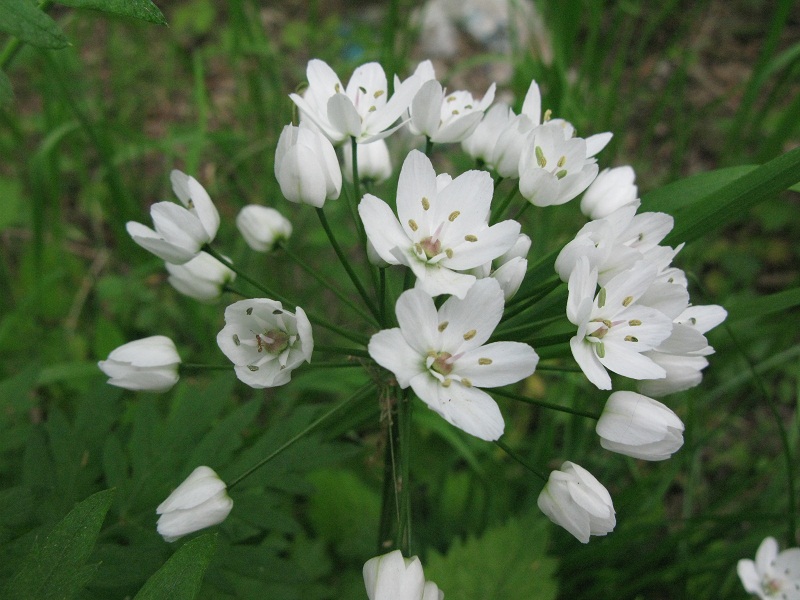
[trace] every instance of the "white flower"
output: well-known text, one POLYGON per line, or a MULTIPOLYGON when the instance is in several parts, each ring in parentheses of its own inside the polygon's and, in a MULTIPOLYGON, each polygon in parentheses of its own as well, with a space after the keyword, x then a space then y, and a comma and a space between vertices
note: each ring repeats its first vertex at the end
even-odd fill
POLYGON ((233 281, 237 276, 229 267, 204 251, 200 253, 182 266, 169 263, 164 264, 169 273, 168 282, 179 292, 192 298, 205 302, 209 302, 219 298, 226 283, 233 281))
POLYGON ((341 190, 342 176, 334 148, 325 136, 301 123, 300 127, 286 125, 282 131, 276 149, 274 171, 284 197, 292 202, 308 204, 317 207, 322 207, 326 200, 338 198, 341 190))
POLYGON ((270 252, 279 242, 287 240, 291 236, 292 228, 291 222, 275 209, 258 205, 246 205, 238 214, 236 220, 237 227, 250 248, 258 252, 270 252))
POLYGON ((129 342, 113 350, 105 361, 99 361, 98 366, 109 377, 108 384, 132 390, 163 392, 168 390, 178 382, 178 367, 181 361, 174 344, 170 338, 163 336, 153 336, 129 342))
POLYGON ((521 153, 519 162, 520 190, 521 194, 536 206, 560 205, 569 201, 585 190, 598 174, 598 168, 594 159, 587 157, 587 141, 580 138, 565 139, 564 129, 557 123, 550 121, 533 129, 521 153))
POLYGON ((412 101, 410 111, 411 116, 410 129, 412 133, 424 135, 435 143, 457 143, 462 141, 474 131, 483 117, 483 113, 493 102, 495 91, 495 83, 491 84, 481 100, 475 100, 470 92, 462 91, 446 92, 437 80, 429 79, 423 83, 412 101))
POLYGON ((405 291, 397 301, 396 310, 399 328, 384 330, 372 336, 368 348, 370 356, 380 365, 391 371, 402 388, 412 387, 416 395, 432 409, 453 425, 483 440, 496 440, 503 434, 504 422, 496 403, 489 395, 478 388, 504 386, 528 377, 535 371, 539 356, 530 346, 516 342, 496 342, 485 345, 500 320, 503 310, 503 295, 497 282, 490 278, 477 281, 462 300, 452 296, 437 310, 430 295, 419 289, 405 291))
POLYGON ((635 183, 635 174, 631 166, 622 166, 615 168, 603 170, 587 189, 581 200, 580 207, 582 213, 593 219, 604 218, 623 206, 636 202, 638 198, 638 189, 635 183))
POLYGON ((462 149, 474 159, 489 164, 491 160, 492 152, 502 132, 514 114, 510 107, 501 103, 497 103, 487 110, 482 119, 470 136, 462 140, 462 149))
POLYGON ((169 263, 182 264, 187 262, 197 255, 201 247, 214 239, 220 223, 220 218, 216 208, 204 188, 193 178, 177 170, 172 170, 171 175, 173 190, 185 207, 169 202, 161 202, 151 205, 151 215, 154 225, 154 230, 140 223, 131 221, 126 224, 126 229, 137 244, 169 263))
POLYGON ((363 566, 363 576, 369 600, 443 600, 444 595, 433 582, 426 582, 420 560, 416 556, 409 559, 404 558, 398 549, 387 554, 369 559, 363 566))
POLYGON ((490 276, 498 281, 503 292, 505 302, 509 301, 518 291, 527 272, 528 261, 526 257, 531 245, 531 238, 525 234, 520 234, 514 245, 505 253, 493 261, 471 271, 479 278, 490 276))
POLYGON ((688 306, 674 319, 671 335, 657 347, 644 354, 665 370, 666 378, 649 381, 640 381, 637 386, 642 393, 658 397, 688 389, 697 385, 702 381, 702 370, 709 364, 705 356, 714 353, 714 349, 710 346, 704 334, 724 321, 728 313, 721 307, 716 305, 688 306))
POLYGON ((167 542, 172 542, 188 534, 220 523, 225 520, 232 508, 233 501, 226 492, 226 485, 210 467, 200 465, 156 509, 156 513, 160 515, 157 525, 157 529, 167 542))
POLYGON ((634 268, 618 275, 611 280, 595 295, 597 284, 597 269, 590 269, 588 260, 582 256, 569 278, 568 289, 567 314, 569 321, 578 326, 578 333, 569 341, 574 358, 588 379, 600 389, 611 389, 611 380, 606 369, 634 379, 656 379, 665 377, 665 370, 641 353, 651 350, 667 338, 672 330, 671 319, 655 309, 637 304, 638 298, 644 294, 656 276, 655 267, 642 263, 637 263, 634 268))
POLYGON ((778 542, 772 537, 768 537, 763 540, 756 553, 755 562, 748 559, 739 560, 737 566, 737 573, 746 591, 752 594, 756 594, 761 600, 800 600, 800 548, 790 548, 778 553, 778 542))
POLYGON ((616 524, 615 513, 612 500, 606 488, 589 472, 575 463, 565 461, 560 470, 552 471, 547 483, 540 494, 537 502, 540 509, 550 520, 564 528, 583 543, 588 543, 591 535, 603 536, 612 531, 616 524))
POLYGON ((661 403, 643 395, 627 391, 619 391, 610 395, 596 427, 596 431, 601 438, 601 446, 608 450, 643 460, 656 461, 667 459, 683 445, 683 435, 684 425, 673 411, 661 403))
POLYGON ((394 94, 389 99, 387 80, 382 67, 373 61, 356 68, 345 89, 335 72, 324 61, 314 59, 308 62, 307 75, 309 86, 302 97, 297 94, 290 94, 290 98, 295 102, 304 118, 310 119, 335 145, 353 136, 358 143, 368 143, 389 135, 403 124, 392 126, 408 108, 419 85, 417 76, 411 77, 395 88, 394 94))
POLYGON ((578 260, 585 256, 589 261, 590 266, 598 268, 598 282, 603 285, 616 275, 631 268, 636 262, 645 259, 657 265, 660 272, 669 264, 678 250, 657 246, 672 229, 675 219, 664 213, 652 213, 648 212, 637 214, 638 200, 615 211, 607 217, 589 222, 578 232, 573 240, 566 244, 557 257, 554 267, 563 281, 567 281, 578 260))
POLYGON ((359 205, 359 212, 369 239, 378 255, 389 264, 402 264, 411 268, 417 278, 416 286, 433 296, 450 293, 462 298, 475 281, 475 276, 463 272, 491 261, 506 252, 517 241, 520 225, 514 221, 508 220, 489 227, 488 221, 493 185, 490 175, 483 171, 468 171, 453 180, 444 174, 437 177, 429 159, 419 151, 412 150, 406 158, 399 177, 397 195, 397 218, 385 202, 370 194, 365 195, 359 205))
POLYGON ((291 371, 303 362, 310 362, 313 349, 313 340, 310 322, 302 308, 297 307, 296 314, 284 310, 280 302, 268 299, 258 298, 236 302, 225 309, 226 326, 217 334, 217 343, 225 355, 234 363, 237 376, 241 381, 254 388, 277 387, 291 380, 291 371))
MULTIPOLYGON (((384 139, 367 144, 357 144, 358 173, 360 181, 372 181, 376 183, 381 183, 390 177, 392 173, 392 165, 388 147, 384 139)), ((343 171, 344 177, 352 183, 352 143, 348 140, 343 147, 344 166, 343 171)))

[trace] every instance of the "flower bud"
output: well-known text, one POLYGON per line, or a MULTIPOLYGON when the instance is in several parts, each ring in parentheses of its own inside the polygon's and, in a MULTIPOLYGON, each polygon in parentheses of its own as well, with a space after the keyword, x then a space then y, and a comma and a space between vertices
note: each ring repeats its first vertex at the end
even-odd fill
POLYGON ((233 281, 237 276, 230 268, 206 252, 200 252, 197 256, 183 265, 164 264, 169 273, 168 282, 180 293, 203 302, 211 302, 219 298, 226 283, 233 281))
MULTIPOLYGON (((357 144, 358 175, 360 181, 372 181, 376 183, 381 183, 390 177, 392 173, 392 166, 389 151, 385 140, 381 139, 373 142, 357 144)), ((343 147, 344 166, 342 171, 346 180, 352 183, 352 143, 348 140, 343 147)))
POLYGON ((363 575, 369 600, 443 600, 444 595, 433 582, 426 582, 420 560, 416 556, 408 559, 404 558, 398 549, 387 554, 372 558, 365 563, 363 569, 363 575))
POLYGON ((660 402, 634 392, 621 391, 611 394, 595 429, 601 438, 601 446, 608 450, 644 460, 656 461, 667 459, 683 445, 683 435, 684 425, 674 412, 660 402))
POLYGON ((157 530, 167 542, 172 542, 188 534, 220 523, 225 520, 232 508, 233 501, 226 492, 226 485, 210 467, 200 465, 156 509, 156 513, 160 515, 157 525, 157 530))
POLYGON ((591 535, 602 536, 612 531, 616 523, 615 514, 611 497, 605 487, 588 471, 576 464, 566 461, 562 465, 560 470, 552 471, 548 481, 537 499, 538 506, 551 521, 563 527, 583 543, 588 543, 591 535))
POLYGON ((600 219, 606 217, 623 206, 638 201, 638 187, 634 184, 635 178, 635 173, 629 165, 615 168, 603 170, 587 189, 582 198, 580 206, 581 212, 592 219, 600 219))
POLYGON ((98 361, 98 366, 109 377, 108 384, 131 390, 162 392, 169 390, 178 380, 178 366, 181 361, 174 344, 170 338, 163 336, 152 336, 124 344, 111 352, 106 361, 98 361))
POLYGON ((276 150, 275 163, 275 174, 284 197, 293 202, 309 204, 321 208, 326 200, 338 198, 341 190, 342 177, 335 151, 329 140, 324 135, 301 124, 299 127, 291 125, 285 126, 280 136, 276 150))
POLYGON ((288 239, 292 232, 292 226, 288 219, 272 208, 255 205, 247 205, 238 213, 236 220, 236 225, 250 248, 259 252, 269 252, 280 242, 288 239))

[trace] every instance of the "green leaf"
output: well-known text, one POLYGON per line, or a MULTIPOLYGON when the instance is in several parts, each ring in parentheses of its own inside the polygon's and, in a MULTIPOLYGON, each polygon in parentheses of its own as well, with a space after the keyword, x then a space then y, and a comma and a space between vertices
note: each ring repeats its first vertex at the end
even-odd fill
POLYGON ((10 81, 6 74, 2 71, 0 71, 0 106, 3 106, 11 102, 13 98, 12 86, 10 81))
POLYGON ((503 526, 487 530, 481 538, 471 538, 464 542, 457 540, 444 557, 433 551, 424 566, 425 578, 436 583, 446 598, 456 598, 460 600, 482 600, 486 598, 502 598, 506 600, 553 600, 557 594, 557 582, 553 575, 557 562, 544 553, 547 542, 547 521, 543 518, 528 517, 520 521, 511 520, 503 526))
POLYGON ((55 49, 62 48, 68 45, 68 41, 56 22, 28 0, 4 0, 0 5, 0 30, 18 38, 22 41, 38 47, 55 49))
POLYGON ((76 506, 53 530, 40 544, 36 544, 31 552, 26 558, 21 569, 6 588, 4 597, 24 599, 59 599, 70 598, 77 594, 91 578, 96 567, 85 564, 93 549, 104 519, 113 499, 114 490, 105 490, 91 496, 76 506))
POLYGON ((166 25, 167 21, 157 6, 149 0, 55 0, 60 4, 75 8, 86 9, 91 9, 126 17, 130 17, 161 25, 166 25))
POLYGON ((204 573, 214 554, 217 541, 215 534, 206 534, 184 544, 156 573, 151 576, 135 597, 135 600, 190 600, 196 597, 200 590, 204 573))
POLYGON ((675 228, 665 240, 665 245, 674 245, 681 242, 694 240, 722 227, 744 216, 751 208, 785 190, 800 180, 800 148, 797 148, 762 165, 709 194, 697 202, 680 210, 675 213, 675 228))
POLYGON ((649 192, 642 197, 642 209, 648 211, 655 211, 673 214, 678 210, 698 202, 739 178, 755 169, 757 165, 745 165, 725 168, 699 173, 674 182, 649 192))
POLYGON ((800 305, 800 288, 795 288, 766 296, 754 298, 731 299, 725 304, 728 311, 728 323, 744 319, 755 317, 761 317, 778 312, 782 312, 800 305))

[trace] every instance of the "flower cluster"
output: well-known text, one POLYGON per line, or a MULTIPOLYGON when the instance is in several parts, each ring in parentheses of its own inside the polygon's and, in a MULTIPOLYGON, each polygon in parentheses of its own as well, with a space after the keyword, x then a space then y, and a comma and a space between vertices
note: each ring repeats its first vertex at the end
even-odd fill
MULTIPOLYGON (((325 62, 309 61, 305 92, 289 96, 300 111, 300 123, 283 128, 275 153, 275 177, 286 200, 313 206, 364 306, 358 305, 334 285, 330 289, 369 325, 366 331, 329 322, 330 311, 316 315, 250 277, 212 246, 220 218, 209 196, 196 180, 174 170, 172 187, 184 206, 161 202, 151 208, 155 231, 135 222, 127 225, 135 241, 167 262, 170 283, 182 293, 202 301, 214 301, 241 279, 261 289, 266 297, 242 299, 227 306, 216 341, 240 381, 255 389, 289 384, 294 369, 311 362, 315 345, 311 323, 358 346, 317 346, 318 351, 359 356, 385 397, 405 388, 454 427, 483 440, 498 441, 506 427, 501 408, 488 390, 513 385, 534 375, 540 358, 527 335, 545 322, 503 327, 550 292, 547 283, 526 281, 531 241, 518 217, 503 218, 516 194, 523 197, 517 216, 530 207, 560 206, 583 194, 581 209, 591 219, 561 251, 553 266, 568 294, 562 325, 578 328, 569 341, 570 352, 589 382, 601 390, 613 390, 612 373, 638 381, 639 393, 619 390, 610 395, 595 428, 604 449, 646 461, 666 460, 683 445, 683 422, 669 407, 654 399, 698 384, 712 350, 704 334, 727 316, 720 306, 691 306, 685 274, 670 263, 681 249, 660 245, 674 225, 668 214, 641 212, 634 172, 629 166, 599 171, 596 157, 612 137, 608 132, 581 139, 569 122, 543 110, 539 86, 532 81, 519 114, 494 100, 494 83, 479 100, 466 91, 446 91, 426 60, 405 81, 395 77, 394 93, 390 95, 385 72, 376 62, 357 67, 346 86, 325 62), (342 250, 325 216, 325 203, 341 196, 344 180, 353 184, 361 258, 342 250), (424 139, 425 152, 411 149, 403 159, 395 193, 373 192, 372 185, 388 179, 392 169, 387 139, 398 130, 424 139), (476 168, 454 176, 436 171, 430 157, 434 145, 457 144, 476 161, 476 168), (497 188, 513 184, 505 201, 495 202, 497 188), (362 282, 358 272, 369 271, 375 294, 362 282), (371 193, 359 193, 368 181, 371 193)), ((612 531, 617 521, 610 493, 589 471, 567 460, 549 475, 537 502, 543 513, 583 542, 612 531)), ((159 508, 159 530, 168 540, 222 521, 233 506, 224 485, 209 467, 199 467, 159 508)), ((120 347, 99 364, 115 386, 163 391, 175 384, 180 361, 169 339, 158 336, 120 347)), ((444 597, 435 584, 425 582, 418 558, 404 559, 399 551, 369 560, 363 568, 369 599, 393 598, 435 600, 444 597)), ((248 246, 257 252, 283 251, 324 285, 328 277, 296 259, 289 244, 292 226, 275 208, 251 205, 240 211, 235 223, 248 246)))
POLYGON ((747 592, 757 595, 761 600, 797 600, 800 596, 800 548, 789 548, 779 553, 777 541, 772 537, 768 537, 763 540, 756 553, 755 561, 748 559, 740 559, 737 565, 737 571, 742 584, 747 592))

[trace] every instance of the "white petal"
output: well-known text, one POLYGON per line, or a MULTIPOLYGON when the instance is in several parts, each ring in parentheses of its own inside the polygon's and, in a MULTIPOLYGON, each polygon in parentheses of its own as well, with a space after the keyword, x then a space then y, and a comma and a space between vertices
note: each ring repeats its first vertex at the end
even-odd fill
POLYGON ((591 345, 576 336, 570 339, 570 347, 574 358, 583 372, 589 380, 597 387, 604 390, 611 389, 611 380, 605 368, 598 358, 591 345))
POLYGON ((339 93, 334 95, 328 100, 327 107, 327 115, 332 127, 344 135, 358 138, 361 134, 361 118, 351 100, 345 94, 339 93))
POLYGON ((367 235, 376 253, 385 261, 390 264, 401 264, 393 252, 395 248, 407 249, 412 243, 398 222, 391 209, 385 202, 370 194, 366 194, 359 203, 358 210, 367 235))
POLYGON ((455 364, 454 373, 462 377, 466 377, 475 387, 497 387, 517 382, 531 375, 535 371, 539 358, 535 351, 527 344, 516 342, 494 342, 469 351, 459 358, 455 364))
POLYGON ((383 330, 373 335, 369 343, 368 350, 370 355, 378 364, 392 372, 395 376, 399 385, 403 388, 408 388, 411 378, 426 372, 424 361, 424 355, 421 355, 410 346, 403 336, 399 328, 383 330))
POLYGON ((420 356, 425 356, 429 350, 438 350, 439 336, 438 328, 440 323, 440 319, 431 296, 422 290, 418 289, 404 291, 399 298, 396 305, 396 314, 401 331, 407 342, 420 356))
POLYGON ((439 321, 449 323, 442 333, 442 350, 455 354, 477 348, 488 340, 502 317, 504 302, 502 291, 495 280, 489 278, 476 281, 463 299, 452 297, 445 301, 439 310, 439 321))

